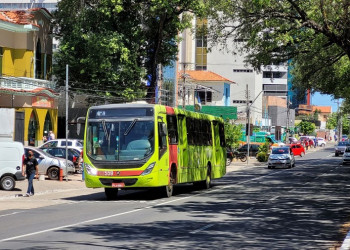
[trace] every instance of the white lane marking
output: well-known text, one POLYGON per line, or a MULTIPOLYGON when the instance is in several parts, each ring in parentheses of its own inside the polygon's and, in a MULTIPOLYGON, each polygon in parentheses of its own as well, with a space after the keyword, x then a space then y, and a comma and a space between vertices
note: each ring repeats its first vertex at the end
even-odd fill
POLYGON ((346 236, 340 248, 340 250, 349 250, 350 248, 350 231, 349 231, 346 236))
POLYGON ((276 196, 269 199, 269 201, 271 201, 275 200, 279 198, 279 196, 276 196))
POLYGON ((103 220, 128 214, 142 211, 143 210, 155 207, 182 200, 190 198, 196 196, 200 195, 198 194, 190 197, 185 197, 161 203, 143 208, 131 210, 126 212, 114 214, 107 216, 102 217, 89 220, 83 221, 76 223, 48 229, 40 231, 27 234, 20 235, 8 238, 2 239, 1 238, 0 242, 3 242, 17 239, 26 237, 40 234, 57 230, 65 229, 70 227, 79 226, 83 224, 94 222, 103 220))
POLYGON ((24 213, 22 212, 12 212, 14 213, 4 214, 5 215, 0 215, 0 217, 3 217, 12 215, 20 213, 24 213))
POLYGON ((213 226, 214 226, 214 224, 211 224, 207 225, 199 229, 195 230, 189 233, 194 234, 195 234, 204 230, 213 226))

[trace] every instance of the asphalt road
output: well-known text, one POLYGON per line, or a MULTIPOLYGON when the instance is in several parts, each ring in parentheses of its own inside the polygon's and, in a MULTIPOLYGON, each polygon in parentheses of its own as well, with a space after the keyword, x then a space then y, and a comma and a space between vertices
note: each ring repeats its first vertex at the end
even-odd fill
POLYGON ((101 248, 134 249, 294 249, 330 249, 340 245, 349 229, 350 215, 349 182, 350 166, 341 166, 341 157, 334 157, 333 148, 327 148, 308 154, 302 158, 297 158, 296 167, 291 169, 269 169, 265 166, 242 167, 239 171, 230 172, 223 178, 214 182, 214 187, 209 190, 196 190, 190 185, 177 186, 174 196, 169 199, 161 199, 152 190, 122 192, 118 201, 106 201, 103 192, 80 194, 66 198, 66 203, 53 204, 49 206, 30 209, 16 209, 0 211, 0 249, 97 249, 101 248))

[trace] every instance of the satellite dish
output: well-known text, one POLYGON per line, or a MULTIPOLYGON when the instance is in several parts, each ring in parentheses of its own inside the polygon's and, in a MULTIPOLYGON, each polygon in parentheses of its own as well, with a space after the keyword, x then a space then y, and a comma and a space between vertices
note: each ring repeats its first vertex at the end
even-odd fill
POLYGON ((201 106, 202 108, 201 104, 196 103, 194 106, 195 111, 199 112, 200 110, 201 112, 201 106))

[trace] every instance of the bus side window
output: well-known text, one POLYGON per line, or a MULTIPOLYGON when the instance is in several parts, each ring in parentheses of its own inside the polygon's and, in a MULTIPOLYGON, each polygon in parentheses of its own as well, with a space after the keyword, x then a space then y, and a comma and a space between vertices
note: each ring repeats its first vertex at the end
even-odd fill
POLYGON ((177 144, 178 142, 178 136, 177 125, 177 121, 176 116, 172 116, 168 115, 167 117, 168 131, 169 144, 177 144))
POLYGON ((211 125, 212 126, 211 122, 207 121, 206 120, 206 125, 207 129, 206 134, 207 132, 207 145, 212 145, 212 129, 211 125))
POLYGON ((193 119, 187 117, 186 119, 186 123, 187 135, 188 145, 192 145, 194 144, 193 140, 194 136, 193 125, 193 119))
POLYGON ((167 149, 167 142, 166 137, 167 135, 163 128, 166 126, 165 123, 161 122, 158 122, 158 131, 159 149, 159 159, 163 156, 167 149))
POLYGON ((225 147, 225 137, 224 128, 224 124, 220 123, 219 124, 219 130, 220 142, 220 146, 225 147))

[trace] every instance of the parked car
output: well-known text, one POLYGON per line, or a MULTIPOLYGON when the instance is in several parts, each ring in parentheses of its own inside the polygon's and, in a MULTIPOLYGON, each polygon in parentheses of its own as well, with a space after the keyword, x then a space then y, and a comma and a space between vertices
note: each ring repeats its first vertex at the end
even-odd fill
POLYGON ((294 155, 290 147, 284 146, 286 147, 276 147, 272 148, 271 154, 269 155, 268 162, 268 168, 272 168, 279 167, 279 166, 291 168, 291 167, 295 167, 295 160, 294 155))
POLYGON ((290 147, 294 155, 295 156, 299 156, 303 157, 304 156, 306 152, 304 147, 300 144, 291 144, 290 147))
POLYGON ((350 162, 350 147, 346 147, 344 154, 343 153, 342 164, 344 165, 350 162))
MULTIPOLYGON (((257 155, 259 147, 263 144, 262 143, 260 144, 250 144, 249 151, 249 156, 253 156, 255 157, 257 155)), ((244 145, 237 149, 238 152, 243 153, 247 155, 248 144, 244 144, 244 145)))
POLYGON ((327 146, 325 145, 327 144, 325 139, 320 137, 317 138, 318 146, 323 147, 327 146))
POLYGON ((294 137, 289 137, 289 142, 290 144, 294 144, 298 142, 298 140, 294 137))
POLYGON ((24 158, 24 148, 22 143, 9 140, 7 141, 0 141, 0 185, 1 189, 8 191, 15 189, 16 181, 23 180, 26 178, 22 174, 22 169, 24 158))
POLYGON ((69 174, 69 172, 75 172, 75 168, 73 162, 72 162, 68 160, 67 165, 68 163, 67 169, 66 168, 65 161, 67 160, 61 158, 55 157, 49 154, 38 148, 27 146, 29 147, 24 147, 26 157, 28 154, 29 150, 33 151, 34 155, 37 160, 39 164, 38 166, 40 175, 47 175, 50 179, 55 180, 59 179, 60 170, 61 168, 65 174, 67 170, 69 174))
MULTIPOLYGON (((80 165, 81 161, 81 156, 80 151, 74 148, 67 148, 68 154, 68 160, 72 161, 74 165, 75 169, 75 173, 76 172, 80 171, 81 167, 80 165)), ((48 153, 53 156, 65 159, 66 157, 66 149, 64 148, 43 148, 42 150, 47 153, 48 153)))
MULTIPOLYGON (((66 139, 53 139, 55 140, 51 140, 43 144, 39 147, 40 149, 47 148, 66 147, 66 139)), ((67 147, 70 148, 74 148, 80 151, 82 151, 83 147, 83 141, 78 139, 67 139, 67 147)))
POLYGON ((350 143, 345 141, 340 141, 335 147, 335 156, 338 156, 344 154, 345 150, 347 146, 350 146, 350 143))

